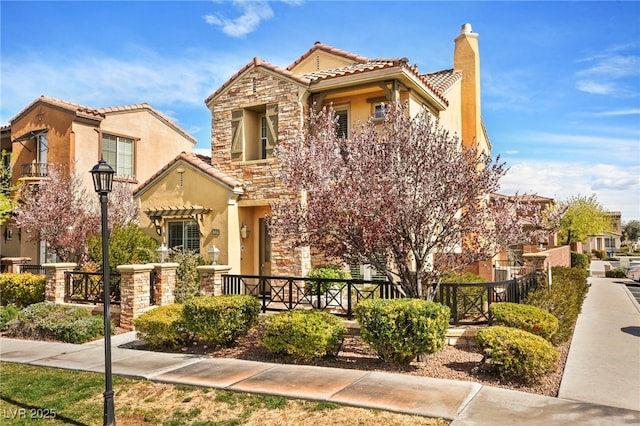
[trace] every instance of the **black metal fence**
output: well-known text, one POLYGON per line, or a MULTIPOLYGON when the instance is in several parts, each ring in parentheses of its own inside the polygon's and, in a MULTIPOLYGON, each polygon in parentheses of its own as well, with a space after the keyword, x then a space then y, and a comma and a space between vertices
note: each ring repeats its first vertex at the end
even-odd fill
POLYGON ((262 312, 296 309, 313 308, 324 310, 335 314, 352 318, 356 304, 361 300, 378 298, 393 299, 403 297, 395 284, 384 281, 349 279, 316 279, 292 277, 255 276, 245 275, 223 275, 223 294, 244 294, 256 297, 260 300, 262 312))
POLYGON ((492 319, 489 307, 491 303, 502 302, 522 303, 531 291, 537 287, 537 280, 535 271, 517 278, 505 281, 482 283, 440 283, 437 301, 442 304, 449 306, 451 310, 451 325, 460 325, 492 323, 492 319))
POLYGON ((44 267, 41 265, 34 265, 24 264, 26 265, 21 265, 19 266, 21 274, 22 273, 30 273, 39 275, 43 275, 46 273, 44 267))
MULTIPOLYGON (((103 276, 101 272, 91 272, 69 271, 65 273, 65 302, 84 303, 102 303, 104 294, 103 276)), ((110 273, 110 303, 120 304, 120 286, 121 278, 120 274, 110 273)))
MULTIPOLYGON (((254 296, 260 300, 262 312, 313 308, 328 311, 334 314, 352 318, 358 301, 369 299, 394 299, 404 297, 397 285, 386 281, 378 281, 334 279, 237 275, 223 275, 222 294, 244 294, 254 296)), ((451 307, 451 325, 492 323, 489 309, 489 304, 497 302, 510 302, 519 303, 523 301, 531 290, 536 287, 536 273, 531 273, 521 277, 505 281, 485 283, 440 283, 436 296, 436 301, 451 307)))

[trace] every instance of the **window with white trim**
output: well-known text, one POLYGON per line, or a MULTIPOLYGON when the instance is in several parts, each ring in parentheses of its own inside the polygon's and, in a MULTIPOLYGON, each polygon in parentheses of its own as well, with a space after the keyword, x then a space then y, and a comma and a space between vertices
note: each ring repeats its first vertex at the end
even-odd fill
POLYGON ((200 253, 200 230, 197 222, 193 220, 176 220, 168 222, 168 230, 167 241, 168 247, 185 251, 191 251, 196 253, 200 253))
POLYGON ((134 178, 134 139, 107 134, 102 134, 102 158, 114 169, 116 177, 129 178, 134 178))

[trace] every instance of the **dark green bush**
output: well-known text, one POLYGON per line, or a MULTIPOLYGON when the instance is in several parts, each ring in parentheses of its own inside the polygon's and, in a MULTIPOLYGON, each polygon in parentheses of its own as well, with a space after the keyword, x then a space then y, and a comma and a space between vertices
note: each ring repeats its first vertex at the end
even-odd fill
MULTIPOLYGON (((28 306, 21 311, 15 320, 10 323, 6 334, 12 337, 20 337, 37 340, 55 340, 70 343, 84 343, 104 336, 104 317, 100 315, 93 315, 87 310, 83 308, 42 302, 28 306)), ((116 330, 112 323, 111 329, 116 330)))
MULTIPOLYGON (((111 269, 115 272, 117 266, 129 264, 143 264, 154 262, 157 257, 157 242, 152 238, 146 235, 138 225, 131 223, 125 226, 115 225, 109 237, 109 264, 111 269)), ((101 235, 89 237, 89 250, 91 261, 97 265, 102 265, 102 248, 101 235)))
POLYGON ((23 273, 19 274, 13 273, 2 273, 0 276, 0 306, 12 304, 18 307, 24 307, 36 303, 45 301, 45 289, 46 277, 42 275, 36 275, 29 273, 23 273))
POLYGON ((0 331, 4 331, 8 328, 8 324, 14 319, 18 316, 20 309, 12 305, 6 306, 0 306, 0 331))
MULTIPOLYGON (((350 272, 336 265, 327 265, 319 267, 313 269, 308 273, 307 278, 330 279, 351 279, 351 275, 350 272)), ((327 282, 308 280, 310 281, 305 281, 305 294, 310 295, 325 295, 331 286, 343 284, 339 282, 327 282)))
POLYGON ((294 310, 282 312, 266 318, 266 333, 262 340, 263 344, 272 352, 289 355, 308 360, 325 356, 337 356, 344 339, 346 328, 341 319, 326 312, 315 310, 294 310))
POLYGON ((183 304, 172 304, 163 306, 157 307, 144 313, 134 320, 134 324, 138 337, 152 347, 164 347, 175 348, 187 343, 191 340, 191 335, 187 332, 183 315, 183 304))
POLYGON ((170 249, 168 258, 170 262, 179 263, 176 272, 176 285, 174 291, 175 301, 182 304, 191 298, 199 295, 200 278, 196 267, 207 264, 205 260, 200 254, 190 251, 186 251, 170 249))
POLYGON ((574 326, 581 309, 589 287, 587 280, 587 274, 586 270, 579 268, 552 267, 552 285, 551 290, 545 287, 540 287, 530 294, 524 303, 538 307, 550 313, 559 319, 559 323, 558 331, 552 336, 551 341, 555 344, 566 342, 572 335, 574 326))
POLYGON ((559 357, 559 353, 550 342, 541 337, 520 329, 501 326, 493 326, 479 330, 476 334, 476 341, 482 349, 487 363, 494 367, 502 378, 512 378, 521 379, 527 382, 537 382, 546 375, 556 370, 559 357))
POLYGON ((604 260, 607 256, 607 254, 605 250, 597 250, 593 249, 592 252, 594 256, 601 260, 604 260))
POLYGON ((586 254, 575 252, 571 252, 571 267, 576 268, 581 268, 585 270, 589 269, 590 265, 590 256, 586 254))
POLYGON ((548 340, 557 332, 559 325, 558 319, 547 311, 531 305, 505 302, 491 304, 489 308, 495 325, 499 325, 521 329, 542 337, 548 340))
POLYGON ((256 298, 246 295, 224 295, 220 296, 210 296, 194 297, 185 302, 183 313, 187 330, 200 340, 208 343, 216 347, 223 347, 228 346, 234 342, 236 338, 247 334, 251 328, 257 325, 260 308, 260 303, 256 298))
POLYGON ((626 270, 623 268, 618 268, 614 269, 605 271, 605 276, 608 278, 626 278, 626 270))
POLYGON ((355 308, 356 317, 361 327, 361 336, 363 340, 371 345, 385 362, 404 364, 410 363, 417 355, 437 352, 443 348, 450 318, 450 309, 446 306, 437 303, 416 299, 397 299, 393 300, 376 299, 361 301, 355 308))

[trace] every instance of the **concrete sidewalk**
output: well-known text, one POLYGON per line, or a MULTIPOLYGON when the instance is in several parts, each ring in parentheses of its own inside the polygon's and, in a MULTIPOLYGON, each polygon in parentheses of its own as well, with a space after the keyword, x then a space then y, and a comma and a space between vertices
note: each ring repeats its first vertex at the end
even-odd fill
MULTIPOLYGON (((577 326, 562 384, 560 398, 547 397, 481 385, 473 382, 456 381, 387 373, 293 365, 286 365, 125 349, 117 347, 136 338, 134 332, 112 337, 112 369, 114 374, 169 383, 197 385, 242 392, 285 396, 291 398, 328 401, 341 404, 452 420, 452 425, 597 425, 640 424, 640 377, 638 373, 640 344, 640 310, 619 280, 590 278, 592 286, 577 326), (595 387, 590 393, 585 391, 588 386, 595 387)), ((102 341, 79 345, 1 338, 0 343, 0 361, 98 372, 103 372, 104 345, 102 341)))

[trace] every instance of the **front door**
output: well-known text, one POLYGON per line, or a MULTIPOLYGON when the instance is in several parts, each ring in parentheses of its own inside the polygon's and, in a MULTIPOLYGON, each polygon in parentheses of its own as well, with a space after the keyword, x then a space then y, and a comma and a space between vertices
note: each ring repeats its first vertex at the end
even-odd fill
POLYGON ((268 233, 268 226, 266 222, 265 218, 260 218, 259 221, 259 274, 263 276, 271 276, 271 241, 270 237, 268 233))

